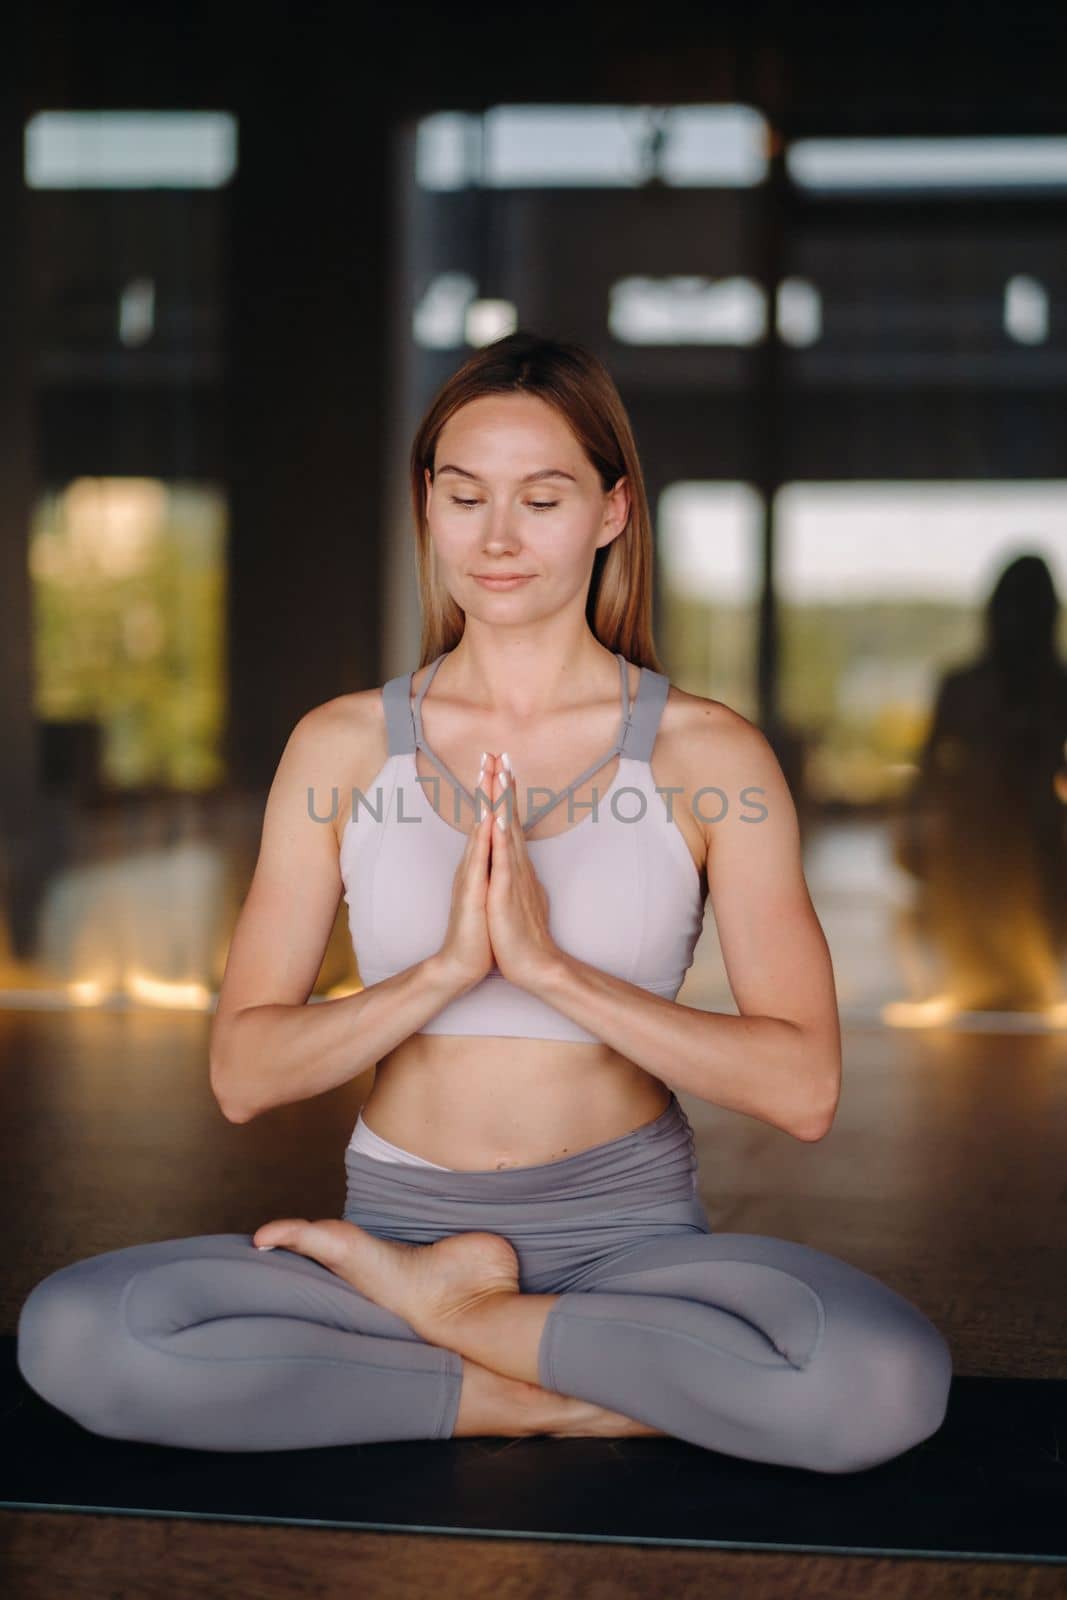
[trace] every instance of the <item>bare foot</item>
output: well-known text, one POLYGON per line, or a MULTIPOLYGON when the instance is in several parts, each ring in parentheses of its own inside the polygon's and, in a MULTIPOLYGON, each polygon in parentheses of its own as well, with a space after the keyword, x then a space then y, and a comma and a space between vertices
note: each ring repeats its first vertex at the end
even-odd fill
MULTIPOLYGON (((338 1219, 280 1219, 264 1225, 252 1237, 256 1246, 283 1247, 316 1260, 375 1302, 403 1317, 420 1337, 431 1339, 448 1319, 496 1294, 518 1292, 518 1259, 512 1245, 501 1236, 485 1233, 454 1234, 427 1246, 382 1239, 355 1224, 338 1219)), ((534 1384, 515 1384, 539 1403, 546 1403, 551 1425, 544 1430, 551 1437, 664 1435, 663 1431, 585 1400, 545 1391, 534 1384)))
POLYGON ((602 1408, 594 1403, 575 1398, 560 1396, 561 1401, 567 1410, 561 1427, 549 1429, 549 1436, 557 1438, 599 1436, 605 1437, 668 1436, 665 1431, 648 1425, 619 1413, 602 1408))
POLYGON ((427 1246, 382 1239, 355 1224, 338 1219, 278 1219, 262 1226, 252 1237, 256 1246, 280 1246, 315 1259, 374 1301, 404 1318, 419 1336, 427 1339, 445 1322, 487 1298, 502 1293, 519 1292, 519 1262, 511 1243, 499 1235, 477 1232, 454 1234, 427 1246))

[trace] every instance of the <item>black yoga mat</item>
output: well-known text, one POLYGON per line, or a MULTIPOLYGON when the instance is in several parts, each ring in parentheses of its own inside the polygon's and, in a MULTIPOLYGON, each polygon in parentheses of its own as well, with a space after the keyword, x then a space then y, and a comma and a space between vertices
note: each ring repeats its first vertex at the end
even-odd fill
POLYGON ((971 1558, 1067 1564, 1067 1380, 955 1377, 945 1421, 938 1433, 891 1462, 854 1474, 827 1474, 748 1461, 668 1438, 477 1438, 338 1446, 292 1451, 214 1452, 115 1440, 92 1434, 37 1395, 17 1371, 14 1336, 0 1338, 0 1507, 398 1531, 821 1553, 971 1558))

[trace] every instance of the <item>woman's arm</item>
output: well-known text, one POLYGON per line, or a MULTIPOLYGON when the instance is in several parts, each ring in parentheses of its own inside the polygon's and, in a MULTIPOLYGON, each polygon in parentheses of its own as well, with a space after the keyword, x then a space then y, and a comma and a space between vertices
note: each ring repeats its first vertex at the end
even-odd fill
POLYGON ((436 955, 346 997, 308 1005, 306 1001, 253 1004, 231 1011, 224 1050, 219 1043, 211 1053, 211 1085, 227 1121, 245 1122, 274 1107, 317 1096, 358 1077, 471 985, 454 977, 436 955))
MULTIPOLYGON (((673 804, 692 807, 697 790, 711 784, 725 792, 730 806, 721 821, 701 824, 708 842, 708 883, 727 974, 740 1016, 710 1012, 659 997, 561 952, 546 962, 537 979, 537 993, 607 1044, 673 1088, 764 1121, 809 1142, 821 1138, 831 1127, 840 1091, 841 1063, 840 1025, 829 950, 804 880, 796 810, 779 763, 763 733, 739 714, 696 715, 687 748, 686 790, 673 804)), ((722 808, 717 795, 697 799, 695 816, 722 808)))
POLYGON ((310 817, 306 793, 329 794, 356 762, 373 773, 376 740, 369 703, 357 695, 328 702, 305 715, 291 733, 267 798, 258 863, 231 941, 209 1042, 211 1088, 228 1121, 245 1122, 273 1107, 316 1096, 360 1075, 469 986, 437 954, 353 995, 308 1006, 334 924, 342 890, 337 837, 333 825, 310 817), (366 742, 366 760, 360 760, 358 744, 366 742))

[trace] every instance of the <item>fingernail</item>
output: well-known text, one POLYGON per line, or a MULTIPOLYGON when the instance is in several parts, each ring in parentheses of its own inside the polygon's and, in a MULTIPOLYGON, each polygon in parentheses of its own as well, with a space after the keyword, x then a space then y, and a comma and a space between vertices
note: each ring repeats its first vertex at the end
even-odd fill
POLYGON ((511 773, 512 770, 509 756, 506 751, 502 753, 502 760, 508 772, 511 773))
POLYGON ((505 770, 500 776, 501 787, 505 789, 508 785, 509 779, 509 773, 505 770))
POLYGON ((503 832, 505 830, 506 825, 503 815, 499 815, 495 818, 497 827, 503 832))
POLYGON ((272 1245, 268 1246, 258 1245, 255 1247, 259 1250, 271 1250, 277 1247, 272 1245))

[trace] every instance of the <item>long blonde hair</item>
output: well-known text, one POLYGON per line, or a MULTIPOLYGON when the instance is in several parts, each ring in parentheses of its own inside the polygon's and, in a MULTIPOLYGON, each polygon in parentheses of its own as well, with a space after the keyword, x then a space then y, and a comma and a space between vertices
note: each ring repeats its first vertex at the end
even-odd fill
POLYGON ((455 646, 464 631, 464 613, 448 593, 437 571, 425 504, 425 469, 433 476, 436 445, 445 423, 464 405, 482 395, 519 392, 535 395, 556 409, 570 427, 608 492, 625 473, 630 491, 630 513, 625 527, 606 547, 596 550, 586 607, 588 625, 600 643, 638 665, 662 672, 651 633, 653 542, 647 496, 631 426, 616 385, 602 362, 585 348, 518 330, 475 352, 440 388, 415 433, 410 455, 411 492, 416 534, 416 561, 422 617, 420 668, 455 646))

